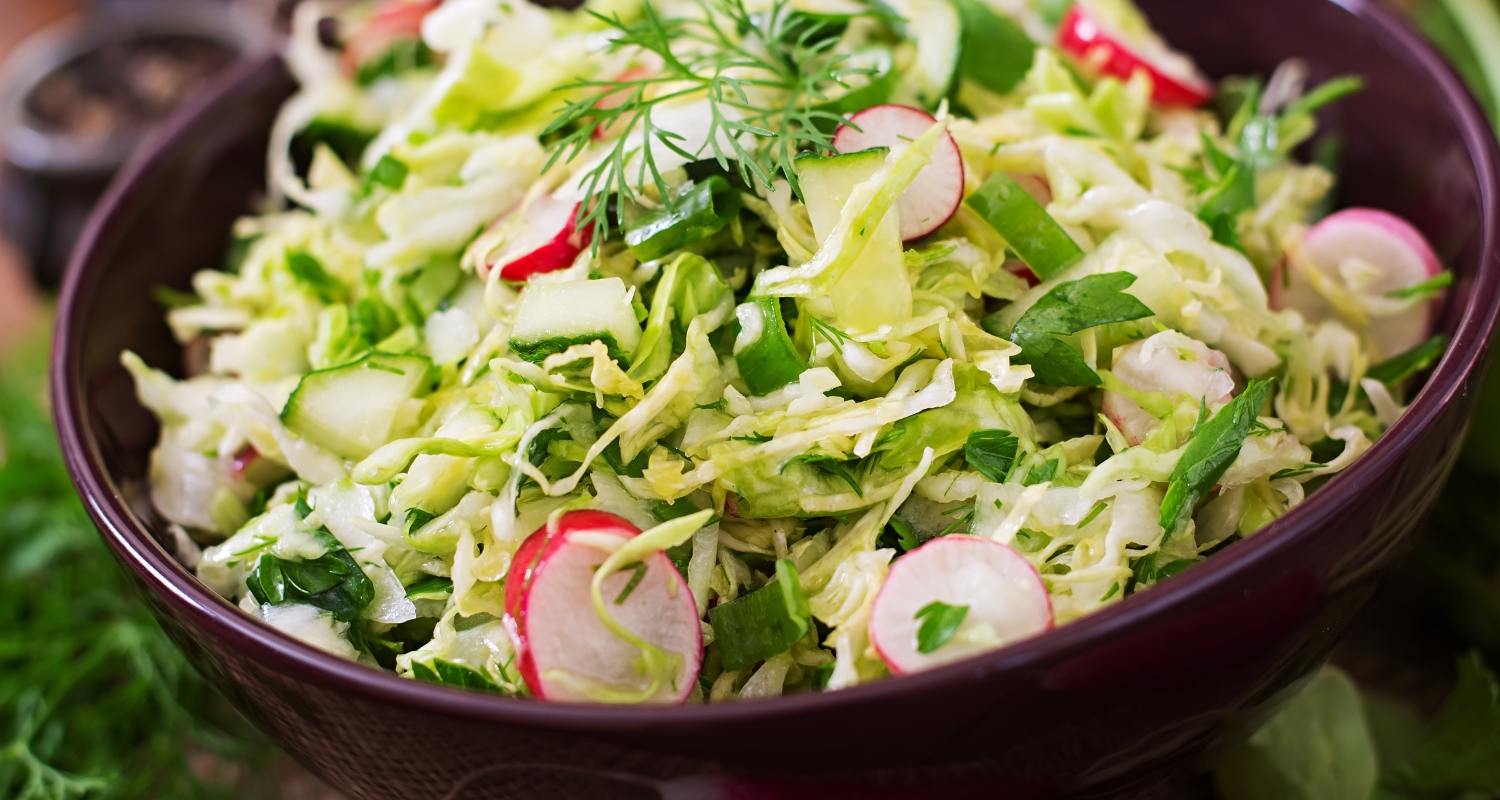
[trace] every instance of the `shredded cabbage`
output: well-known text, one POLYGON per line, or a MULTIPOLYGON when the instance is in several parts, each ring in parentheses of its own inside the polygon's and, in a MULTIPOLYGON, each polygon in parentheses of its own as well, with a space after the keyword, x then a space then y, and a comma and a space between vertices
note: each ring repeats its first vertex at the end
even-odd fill
MULTIPOLYGON (((166 312, 173 334, 198 354, 204 373, 178 380, 126 352, 120 359, 162 430, 150 463, 151 497, 202 581, 249 613, 324 650, 415 678, 525 695, 510 588, 530 566, 512 563, 526 539, 571 509, 607 510, 645 532, 602 559, 587 600, 608 628, 639 651, 639 686, 595 686, 561 668, 551 674, 606 702, 637 702, 657 695, 682 662, 614 621, 602 578, 662 549, 684 574, 710 651, 724 644, 707 611, 764 590, 785 558, 823 630, 747 669, 721 672, 710 655, 693 696, 713 701, 853 686, 890 673, 869 631, 872 605, 907 552, 941 536, 981 536, 1015 549, 1037 573, 1061 624, 1139 593, 1272 522, 1361 456, 1403 413, 1410 388, 1380 376, 1371 328, 1428 300, 1357 292, 1376 267, 1350 259, 1339 283, 1306 266, 1299 242, 1332 183, 1325 169, 1292 161, 1285 145, 1248 153, 1240 118, 1224 126, 1208 112, 1153 106, 1148 76, 1094 77, 1043 45, 1013 92, 1000 97, 954 70, 952 8, 908 0, 828 30, 827 53, 896 70, 823 87, 841 112, 892 101, 935 104, 926 130, 898 141, 837 214, 809 215, 793 162, 761 179, 734 161, 774 145, 753 109, 785 99, 739 64, 734 103, 684 81, 631 84, 671 68, 658 54, 609 44, 615 32, 593 17, 520 3, 449 0, 395 38, 422 58, 351 64, 317 42, 322 3, 299 6, 286 58, 302 84, 271 130, 267 212, 238 221, 231 263, 193 277, 194 301, 166 312), (962 204, 942 227, 910 243, 888 234, 904 192, 925 192, 950 135, 958 148, 967 193, 1005 172, 1085 254, 1041 283, 981 212, 962 204), (339 381, 384 364, 374 353, 423 366, 405 395, 377 398, 385 434, 357 464, 321 447, 306 414, 357 439, 376 380, 339 381), (547 342, 515 338, 517 311, 529 283, 568 284, 599 279, 622 282, 627 298, 616 309, 553 308, 547 342), (661 102, 588 132, 569 155, 554 149, 559 106, 641 102, 661 102), (1283 268, 1302 276, 1335 313, 1320 321, 1272 308, 1268 281, 1283 268), (643 263, 621 231, 692 213, 675 250, 643 263), (1205 460, 1202 437, 1221 436, 1249 378, 1275 380, 1270 398, 1205 460), (1254 173, 1232 214, 1210 215, 1221 156, 1254 173), (1198 502, 1171 531, 1162 527, 1162 504, 1186 480, 1198 502), (693 213, 684 198, 706 180, 733 201, 693 213), (590 182, 614 159, 631 197, 590 182), (541 231, 528 211, 552 205, 574 214, 541 231), (491 262, 503 250, 537 273, 519 277, 491 262), (966 106, 960 116, 935 103, 951 90, 966 106), (1038 374, 1096 377, 1046 386, 1038 374), (587 81, 643 86, 640 97, 587 81), (855 267, 879 261, 878 281, 855 267)), ((988 2, 1036 37, 1049 33, 1030 3, 988 2)), ((692 17, 708 5, 659 0, 652 13, 692 17)), ((839 16, 850 9, 818 0, 786 12, 839 16)), ((337 14, 356 38, 370 16, 357 6, 337 14)), ((1288 129, 1291 144, 1310 134, 1311 117, 1288 129)))

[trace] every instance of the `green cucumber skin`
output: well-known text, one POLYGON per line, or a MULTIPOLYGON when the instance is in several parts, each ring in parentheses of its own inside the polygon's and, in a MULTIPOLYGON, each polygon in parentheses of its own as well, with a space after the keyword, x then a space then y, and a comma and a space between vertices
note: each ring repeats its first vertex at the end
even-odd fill
POLYGON ((763 329, 760 337, 734 357, 745 385, 753 395, 763 396, 797 380, 807 367, 786 332, 785 323, 776 298, 760 298, 753 301, 761 310, 763 329))
POLYGON ((626 243, 641 261, 656 260, 687 246, 705 239, 727 226, 738 213, 741 203, 739 191, 723 177, 714 175, 701 182, 689 185, 676 196, 675 207, 664 207, 644 217, 625 234, 626 243))
POLYGON ((595 341, 603 342, 607 347, 609 356, 623 366, 628 364, 630 354, 621 348, 613 335, 608 333, 598 333, 575 337, 552 337, 535 341, 510 340, 509 345, 512 352, 523 360, 534 363, 541 363, 550 355, 565 351, 571 346, 581 344, 589 344, 595 341))
POLYGON ((1082 249, 1043 207, 1004 172, 995 172, 964 202, 1003 237, 1007 243, 1041 280, 1047 280, 1085 257, 1082 249))
POLYGON ((623 363, 640 344, 641 330, 634 306, 625 301, 629 291, 620 277, 594 280, 529 286, 523 293, 508 343, 510 351, 522 359, 536 363, 573 345, 601 341, 605 343, 611 357, 623 363))
POLYGON ((388 413, 393 421, 399 401, 417 396, 428 384, 433 365, 425 356, 374 352, 354 362, 305 374, 289 398, 280 416, 287 428, 298 435, 344 458, 361 458, 383 443, 352 443, 339 434, 339 428, 347 427, 348 419, 330 419, 319 413, 324 406, 318 403, 321 394, 339 391, 338 384, 341 378, 356 376, 366 378, 371 370, 391 374, 393 393, 388 413))
POLYGON ((874 160, 878 163, 883 163, 889 152, 889 147, 876 147, 864 150, 830 155, 817 155, 809 153, 799 154, 794 160, 794 165, 800 178, 804 176, 804 170, 819 172, 842 169, 857 169, 868 170, 867 161, 874 160))
POLYGON ((790 561, 783 559, 777 562, 777 580, 732 601, 709 610, 708 615, 723 657, 725 670, 745 669, 760 661, 786 651, 806 635, 811 623, 807 602, 798 582, 797 572, 790 561))
POLYGON ((953 0, 960 19, 961 40, 956 74, 1000 95, 1009 94, 1024 78, 1032 64, 1036 47, 1029 35, 1011 20, 1000 15, 978 0, 953 0))

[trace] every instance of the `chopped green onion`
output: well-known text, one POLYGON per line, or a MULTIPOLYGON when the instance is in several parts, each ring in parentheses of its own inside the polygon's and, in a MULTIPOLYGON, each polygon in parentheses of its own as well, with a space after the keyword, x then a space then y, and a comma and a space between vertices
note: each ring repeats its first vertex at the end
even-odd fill
POLYGON ((1451 285, 1454 277, 1451 272, 1444 271, 1433 277, 1412 285, 1386 293, 1386 297, 1394 299, 1402 300, 1435 296, 1443 289, 1451 285))
POLYGON ((717 606, 709 611, 709 620, 714 629, 715 641, 719 646, 725 670, 745 669, 760 661, 786 651, 806 634, 810 626, 810 610, 800 584, 796 569, 790 560, 783 559, 776 561, 776 576, 774 581, 731 602, 717 606))

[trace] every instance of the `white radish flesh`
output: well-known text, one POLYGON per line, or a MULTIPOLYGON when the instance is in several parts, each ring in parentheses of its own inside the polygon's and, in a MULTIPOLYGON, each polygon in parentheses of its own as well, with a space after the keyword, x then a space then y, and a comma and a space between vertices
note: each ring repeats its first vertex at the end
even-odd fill
MULTIPOLYGON (((1170 331, 1116 349, 1111 372, 1126 384, 1143 392, 1159 392, 1174 400, 1183 395, 1206 402, 1211 410, 1228 403, 1232 398, 1234 383, 1230 370, 1230 362, 1225 354, 1180 334, 1170 331)), ((1159 421, 1124 393, 1106 390, 1101 410, 1132 446, 1140 444, 1159 421)))
MULTIPOLYGON (((642 651, 607 628, 596 612, 590 595, 595 571, 616 547, 640 531, 618 516, 596 511, 576 511, 563 515, 553 527, 540 528, 519 548, 506 589, 507 627, 517 648, 519 671, 534 695, 540 699, 585 702, 592 699, 579 685, 629 691, 645 689, 649 680, 636 669, 642 651)), ((636 576, 631 567, 612 574, 602 582, 602 595, 609 613, 626 629, 665 652, 680 656, 679 668, 645 703, 681 703, 689 696, 701 665, 702 635, 696 603, 685 580, 664 553, 658 552, 642 560, 646 568, 622 602, 615 602, 636 576)))
POLYGON ((894 674, 909 674, 985 652, 1044 632, 1053 626, 1053 611, 1045 586, 1035 568, 1012 548, 989 539, 965 535, 950 535, 930 541, 895 561, 872 607, 869 628, 872 643, 894 674), (952 638, 929 653, 919 653, 917 635, 920 624, 917 613, 934 602, 967 607, 967 613, 952 638))
POLYGON ((1301 257, 1287 276, 1285 264, 1271 277, 1270 300, 1273 309, 1295 309, 1313 323, 1338 316, 1334 306, 1302 270, 1317 269, 1321 279, 1362 307, 1369 316, 1367 332, 1382 359, 1400 354, 1424 341, 1431 333, 1436 305, 1426 301, 1388 315, 1379 312, 1395 304, 1388 294, 1428 280, 1442 273, 1442 264, 1422 234, 1402 218, 1378 209, 1350 208, 1328 216, 1308 230, 1301 241, 1301 257))
MULTIPOLYGON (((910 241, 923 237, 939 228, 953 216, 963 198, 964 172, 960 151, 951 136, 945 133, 932 155, 932 162, 923 168, 900 197, 897 204, 902 241, 910 241)), ((841 153, 850 153, 877 147, 899 148, 908 145, 938 121, 922 110, 900 105, 888 104, 868 108, 850 117, 851 124, 840 125, 833 139, 834 147, 841 153)))
POLYGON ((493 268, 499 269, 502 278, 513 281, 524 281, 534 274, 564 269, 572 265, 578 254, 592 241, 592 227, 580 231, 576 224, 582 206, 579 202, 550 196, 539 196, 515 213, 519 215, 506 218, 499 224, 511 227, 502 248, 490 261, 493 268))

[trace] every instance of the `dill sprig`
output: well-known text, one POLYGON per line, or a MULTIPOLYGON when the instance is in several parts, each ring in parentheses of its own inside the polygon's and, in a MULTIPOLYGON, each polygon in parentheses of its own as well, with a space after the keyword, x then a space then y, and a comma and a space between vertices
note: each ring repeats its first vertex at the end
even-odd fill
POLYGON ((702 152, 688 152, 683 135, 658 126, 653 114, 665 103, 702 97, 710 115, 705 144, 721 168, 728 171, 732 160, 742 180, 770 187, 779 172, 800 192, 791 162, 796 153, 809 148, 831 149, 830 133, 844 116, 821 107, 833 86, 848 88, 850 76, 873 74, 870 68, 849 66, 845 55, 830 52, 839 39, 828 20, 793 10, 787 0, 776 0, 767 14, 751 14, 740 0, 696 0, 700 16, 664 16, 647 0, 637 21, 627 23, 619 17, 591 13, 615 31, 609 49, 653 56, 663 66, 653 74, 616 81, 580 80, 557 90, 585 95, 566 104, 542 135, 563 134, 549 145, 550 155, 544 171, 558 162, 571 162, 591 148, 595 130, 610 130, 616 135, 578 183, 590 199, 578 227, 593 225, 595 246, 609 235, 610 222, 604 199, 616 193, 623 202, 635 202, 648 181, 668 206, 674 201, 657 163, 656 143, 689 160, 702 158, 702 152))
POLYGON ((22 800, 63 800, 154 797, 222 799, 275 797, 277 791, 263 772, 277 754, 189 665, 164 634, 92 526, 67 477, 42 397, 46 349, 40 342, 0 361, 0 566, 0 797, 22 800), (211 778, 194 773, 193 761, 224 771, 211 778))

